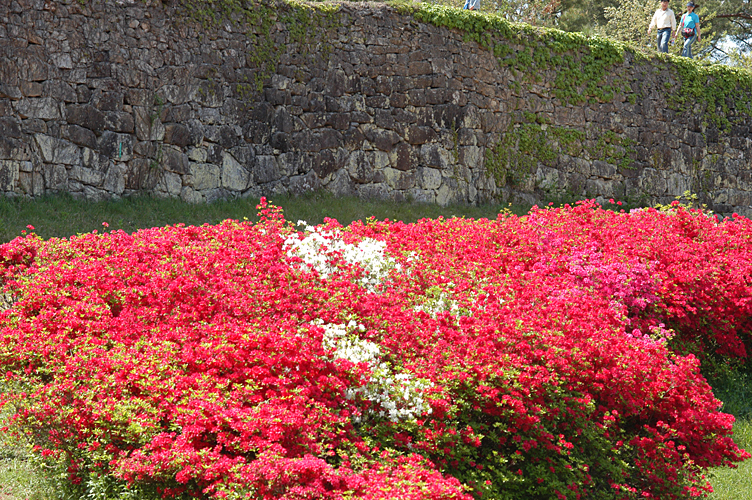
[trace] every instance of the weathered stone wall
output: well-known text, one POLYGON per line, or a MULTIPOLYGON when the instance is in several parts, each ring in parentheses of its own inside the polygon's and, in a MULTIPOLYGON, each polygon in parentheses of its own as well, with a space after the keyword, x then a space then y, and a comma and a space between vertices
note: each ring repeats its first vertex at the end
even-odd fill
MULTIPOLYGON (((380 4, 343 4, 334 16, 308 24, 304 39, 275 18, 268 28, 226 24, 207 28, 187 19, 173 8, 145 0, 105 0, 80 3, 76 0, 0 0, 0 189, 7 194, 32 196, 65 191, 94 200, 145 192, 199 202, 224 198, 323 189, 336 194, 431 202, 538 201, 551 194, 667 202, 687 190, 698 191, 716 212, 752 214, 751 139, 749 121, 721 132, 691 110, 673 111, 667 103, 666 89, 677 82, 675 72, 666 60, 636 61, 630 53, 607 77, 631 88, 610 100, 573 105, 553 97, 554 70, 541 70, 534 81, 520 76, 475 42, 464 42, 462 33, 424 24, 380 4), (539 158, 518 143, 525 129, 557 154, 539 158), (270 72, 260 62, 260 37, 273 43, 270 72), (489 175, 490 157, 505 161, 501 174, 489 175)), ((279 4, 273 14, 281 16, 289 6, 279 4)))

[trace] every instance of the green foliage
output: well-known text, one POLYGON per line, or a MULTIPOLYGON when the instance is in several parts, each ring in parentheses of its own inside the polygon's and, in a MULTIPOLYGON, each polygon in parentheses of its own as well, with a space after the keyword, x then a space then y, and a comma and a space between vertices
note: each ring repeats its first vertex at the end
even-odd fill
POLYGON ((578 33, 568 33, 556 29, 536 28, 529 25, 510 22, 500 16, 460 10, 439 5, 420 4, 403 8, 403 12, 410 11, 418 20, 440 26, 464 31, 466 40, 474 41, 493 52, 502 66, 508 67, 529 81, 535 81, 542 67, 555 69, 557 74, 553 91, 555 96, 566 103, 578 104, 593 98, 603 101, 611 101, 616 90, 606 84, 606 78, 611 68, 623 61, 625 47, 620 43, 601 37, 586 37, 578 33))
POLYGON ((673 60, 675 70, 681 82, 679 91, 669 94, 669 101, 675 109, 683 110, 688 107, 696 114, 703 113, 713 125, 722 130, 728 130, 735 122, 747 122, 752 115, 752 101, 749 97, 752 93, 752 71, 721 65, 707 65, 699 64, 692 60, 680 57, 673 60), (732 114, 730 106, 733 102, 737 114, 732 114))
POLYGON ((647 33, 650 22, 657 7, 655 0, 625 0, 615 5, 604 6, 603 12, 606 22, 601 31, 609 37, 619 41, 632 43, 637 47, 655 50, 656 46, 656 34, 655 29, 649 36, 647 33))
POLYGON ((633 141, 620 137, 610 130, 600 134, 596 141, 588 141, 586 133, 580 130, 548 124, 543 116, 530 113, 522 113, 523 122, 515 125, 501 136, 503 137, 492 147, 486 150, 486 167, 488 174, 494 178, 498 186, 512 185, 519 186, 527 182, 535 173, 538 162, 550 167, 555 166, 561 153, 579 157, 583 152, 591 160, 599 160, 625 168, 630 168, 634 151, 633 141))
POLYGON ((285 26, 289 35, 289 43, 295 44, 300 54, 317 53, 323 56, 330 54, 330 48, 325 31, 336 26, 335 14, 339 8, 337 4, 306 3, 295 0, 288 0, 276 6, 265 0, 179 0, 179 10, 185 18, 196 22, 204 31, 220 28, 223 23, 228 23, 237 31, 243 32, 252 43, 254 49, 245 54, 253 69, 253 84, 247 83, 248 77, 234 88, 240 97, 248 97, 249 91, 254 88, 258 92, 262 91, 264 83, 275 71, 282 53, 289 48, 287 44, 280 44, 271 35, 271 29, 277 21, 285 26))
MULTIPOLYGON (((639 29, 647 30, 647 24, 642 28, 633 28, 621 37, 627 43, 597 35, 592 36, 510 22, 498 15, 467 11, 441 5, 422 3, 418 4, 401 4, 399 10, 403 13, 410 13, 422 22, 464 31, 466 40, 475 42, 489 50, 497 57, 499 64, 514 71, 518 78, 533 83, 538 79, 541 68, 553 69, 557 75, 551 93, 563 102, 576 105, 586 102, 610 102, 618 92, 627 90, 629 103, 635 103, 637 98, 627 87, 609 82, 619 79, 612 74, 623 61, 625 52, 630 52, 635 60, 644 60, 644 40, 639 29)), ((670 57, 671 70, 678 82, 667 94, 672 109, 704 116, 706 121, 720 130, 729 131, 732 125, 752 119, 752 72, 742 67, 712 65, 682 57, 670 57), (732 103, 736 111, 732 115, 732 103)), ((611 36, 622 32, 622 19, 651 15, 649 5, 641 0, 634 0, 636 13, 620 7, 607 11, 614 21, 613 28, 605 31, 611 36)), ((519 92, 520 83, 514 80, 510 85, 519 92)), ((492 169, 499 172, 499 165, 493 165, 492 169)), ((631 26, 638 22, 625 21, 631 26)))
MULTIPOLYGON (((621 41, 634 43, 639 47, 649 47, 652 52, 656 49, 655 38, 647 36, 647 29, 653 14, 660 4, 654 0, 549 0, 542 2, 523 2, 519 0, 490 0, 483 3, 485 10, 498 13, 510 20, 528 22, 532 24, 551 26, 570 32, 599 33, 621 41), (545 12, 545 17, 535 14, 545 12)), ((732 65, 738 65, 738 54, 748 53, 752 45, 749 34, 752 30, 752 4, 747 0, 706 0, 695 9, 701 20, 701 40, 694 43, 696 57, 713 61, 722 61, 732 65), (730 49, 728 41, 735 47, 730 49)), ((669 3, 678 21, 685 10, 685 1, 669 3)), ((675 54, 681 54, 681 43, 677 43, 669 50, 675 54)))

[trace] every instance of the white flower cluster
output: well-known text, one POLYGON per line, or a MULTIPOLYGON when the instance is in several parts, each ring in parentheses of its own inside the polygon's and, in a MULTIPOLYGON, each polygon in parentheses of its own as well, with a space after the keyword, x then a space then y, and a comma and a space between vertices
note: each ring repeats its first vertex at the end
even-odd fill
POLYGON ((365 238, 356 244, 348 244, 343 241, 340 234, 330 231, 317 231, 317 228, 309 225, 304 221, 298 221, 298 225, 303 225, 306 233, 305 237, 301 239, 296 235, 292 235, 285 240, 288 255, 301 258, 308 269, 316 270, 322 278, 326 279, 337 268, 330 253, 339 252, 347 263, 360 265, 366 272, 360 283, 370 291, 376 291, 376 286, 386 278, 391 269, 399 270, 400 266, 394 258, 388 256, 385 251, 387 243, 370 238, 365 238))
POLYGON ((360 387, 347 389, 346 394, 347 399, 355 399, 359 394, 363 399, 376 403, 375 415, 388 419, 393 422, 414 420, 421 415, 431 413, 432 409, 424 397, 424 391, 432 386, 430 381, 416 378, 410 373, 395 373, 387 362, 381 361, 381 350, 378 344, 359 338, 355 332, 364 332, 364 326, 351 320, 348 325, 334 324, 325 324, 318 322, 325 329, 323 343, 325 348, 334 350, 333 357, 347 360, 353 363, 366 363, 372 371, 369 380, 360 387))

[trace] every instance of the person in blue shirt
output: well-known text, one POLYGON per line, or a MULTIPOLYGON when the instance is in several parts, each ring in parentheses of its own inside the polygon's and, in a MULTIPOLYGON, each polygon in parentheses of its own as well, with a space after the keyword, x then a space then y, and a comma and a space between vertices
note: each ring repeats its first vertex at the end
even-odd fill
POLYGON ((466 0, 463 9, 472 10, 480 10, 480 0, 466 0))
POLYGON ((684 40, 683 50, 681 55, 689 58, 693 58, 692 51, 692 45, 696 40, 699 41, 701 36, 700 31, 700 25, 699 16, 694 11, 696 6, 691 0, 687 4, 687 11, 682 17, 677 33, 682 33, 684 40), (689 32, 686 30, 692 30, 689 32))

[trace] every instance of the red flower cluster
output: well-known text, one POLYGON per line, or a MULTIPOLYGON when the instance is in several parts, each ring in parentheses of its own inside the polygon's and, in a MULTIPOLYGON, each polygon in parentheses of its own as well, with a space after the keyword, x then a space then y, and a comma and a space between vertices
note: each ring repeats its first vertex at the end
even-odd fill
POLYGON ((102 477, 121 488, 168 497, 283 499, 655 498, 668 499, 702 495, 709 487, 701 473, 708 466, 731 465, 750 456, 731 441, 732 416, 718 412, 719 404, 700 373, 698 356, 676 354, 672 348, 693 349, 694 354, 745 357, 750 346, 752 223, 745 219, 721 222, 693 210, 609 212, 589 202, 559 209, 535 209, 524 218, 501 214, 497 220, 422 220, 414 224, 370 221, 342 227, 333 220, 318 228, 314 246, 262 200, 260 223, 228 221, 216 226, 160 228, 129 234, 117 231, 44 241, 32 234, 0 247, 2 278, 13 303, 0 313, 0 364, 5 375, 3 401, 17 409, 12 426, 32 436, 43 457, 66 462, 72 483, 83 487, 102 477))

